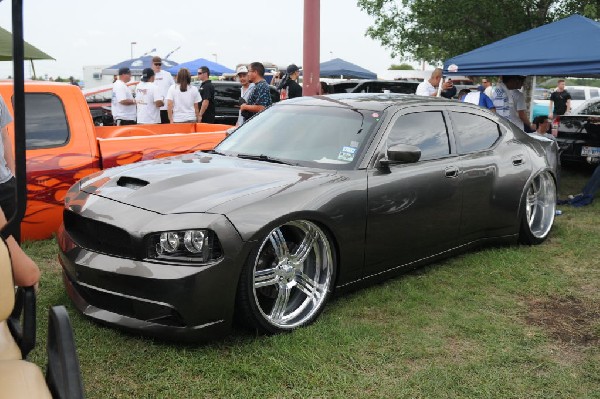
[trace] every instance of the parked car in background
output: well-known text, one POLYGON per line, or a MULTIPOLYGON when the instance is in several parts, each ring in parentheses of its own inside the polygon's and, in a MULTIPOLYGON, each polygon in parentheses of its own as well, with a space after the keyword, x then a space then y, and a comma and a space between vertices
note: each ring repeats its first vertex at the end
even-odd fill
POLYGON ((329 94, 348 93, 389 93, 414 94, 418 85, 420 82, 416 80, 366 80, 352 79, 354 80, 349 80, 334 82, 328 84, 329 90, 329 94))
POLYGON ((586 101, 585 101, 577 107, 568 115, 563 115, 558 118, 558 133, 557 140, 562 150, 561 159, 568 161, 586 162, 593 164, 600 162, 600 96, 586 101))
POLYGON ((539 87, 534 89, 533 98, 533 115, 532 119, 538 116, 543 115, 548 115, 549 98, 550 96, 551 90, 539 87))
POLYGON ((600 97, 596 97, 585 101, 577 107, 572 110, 571 115, 600 115, 600 97))
POLYGON ((570 93, 571 97, 571 110, 577 107, 587 100, 594 98, 600 97, 600 88, 596 87, 588 86, 565 86, 565 89, 570 93))
POLYGON ((102 171, 72 186, 65 201, 64 224, 58 236, 60 261, 67 293, 84 316, 115 327, 177 341, 207 339, 229 332, 235 315, 252 330, 268 333, 286 332, 310 324, 319 316, 334 290, 338 292, 380 280, 485 243, 493 242, 539 244, 547 238, 555 218, 557 158, 555 141, 533 138, 486 108, 450 100, 380 93, 300 97, 280 102, 249 120, 213 150, 136 164, 102 171))
MULTIPOLYGON (((212 81, 215 91, 216 123, 221 124, 235 125, 238 118, 240 105, 239 100, 241 96, 241 83, 234 81, 214 80, 212 81)), ((280 94, 274 86, 270 86, 271 99, 273 103, 280 101, 280 94)), ((193 82, 192 85, 197 88, 199 87, 201 82, 193 82)))
POLYGON ((349 93, 389 93, 410 94, 414 94, 420 82, 414 80, 410 81, 400 80, 360 80, 355 86, 348 90, 349 93))

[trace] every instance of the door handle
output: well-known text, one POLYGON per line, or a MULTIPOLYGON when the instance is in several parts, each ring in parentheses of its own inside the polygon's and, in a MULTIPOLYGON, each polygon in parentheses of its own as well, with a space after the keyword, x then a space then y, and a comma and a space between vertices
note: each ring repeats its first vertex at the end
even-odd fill
POLYGON ((457 167, 453 166, 450 166, 445 168, 445 177, 449 178, 453 178, 458 177, 459 173, 459 169, 457 167))
POLYGON ((512 164, 515 166, 519 166, 524 164, 525 163, 522 155, 517 155, 519 156, 513 156, 512 159, 512 164))

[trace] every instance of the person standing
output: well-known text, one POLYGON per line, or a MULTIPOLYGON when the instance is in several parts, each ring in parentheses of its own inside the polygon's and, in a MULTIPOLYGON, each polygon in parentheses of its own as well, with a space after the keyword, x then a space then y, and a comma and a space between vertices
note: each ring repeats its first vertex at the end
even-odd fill
POLYGON ((162 70, 162 60, 160 56, 154 56, 152 60, 152 65, 151 67, 155 74, 154 81, 156 98, 162 100, 164 105, 160 109, 160 115, 161 123, 165 124, 169 122, 166 100, 165 99, 167 92, 172 85, 175 84, 173 77, 169 72, 162 70))
MULTIPOLYGON (((422 96, 437 96, 437 91, 443 76, 443 70, 440 68, 436 68, 432 73, 430 79, 422 82, 418 85, 415 94, 422 96)), ((441 95, 446 98, 452 98, 456 93, 456 89, 450 79, 442 84, 442 91, 441 95)))
POLYGON ((548 117, 551 119, 555 116, 565 115, 569 113, 571 109, 571 96, 569 92, 565 88, 565 79, 559 79, 556 90, 551 93, 549 103, 549 113, 548 117))
POLYGON ((519 90, 522 86, 525 77, 517 75, 504 75, 492 91, 492 98, 497 114, 511 121, 521 129, 525 131, 526 126, 531 132, 531 124, 525 111, 526 107, 525 101, 523 93, 519 90))
MULTIPOLYGON (((9 136, 7 127, 13 120, 2 97, 0 95, 0 128, 1 132, 0 149, 0 207, 6 216, 10 218, 14 215, 16 208, 16 195, 15 160, 13 150, 13 146, 9 136)), ((20 239, 17 230, 10 233, 18 243, 20 239)))
MULTIPOLYGON (((255 85, 249 81, 248 74, 248 68, 244 65, 238 68, 236 72, 239 81, 241 85, 240 105, 247 102, 252 91, 255 85)), ((238 120, 236 126, 242 125, 244 121, 241 110, 239 112, 238 120)))
POLYGON ((119 78, 113 83, 111 107, 111 111, 116 125, 119 126, 136 124, 136 103, 131 91, 126 85, 131 79, 131 72, 129 68, 125 67, 118 70, 119 78))
POLYGON ((191 85, 191 76, 188 68, 181 68, 178 73, 176 79, 176 84, 170 87, 166 95, 168 114, 170 123, 189 123, 200 122, 198 104, 201 100, 200 94, 196 88, 191 85))
POLYGON ((250 95, 247 103, 241 105, 240 109, 245 121, 254 115, 262 111, 271 105, 272 103, 269 86, 264 78, 265 69, 263 64, 259 62, 252 62, 248 70, 248 75, 250 82, 254 83, 255 86, 250 95))
POLYGON ((290 64, 286 70, 286 76, 281 83, 279 87, 281 95, 281 99, 293 98, 302 96, 302 88, 297 82, 300 72, 298 66, 294 64, 290 64))
POLYGON ((492 82, 487 79, 488 78, 483 78, 481 82, 481 84, 483 87, 483 92, 486 96, 491 97, 492 92, 493 88, 492 82))
POLYGON ((210 72, 209 68, 205 66, 201 66, 198 70, 197 74, 202 83, 199 90, 201 98, 201 103, 199 107, 201 122, 206 123, 215 123, 215 114, 216 114, 214 101, 215 95, 215 91, 214 86, 210 80, 210 72))
POLYGON ((155 74, 152 68, 145 68, 142 73, 142 77, 141 82, 137 85, 136 90, 137 116, 137 124, 161 124, 160 109, 164 105, 162 98, 156 96, 155 74))

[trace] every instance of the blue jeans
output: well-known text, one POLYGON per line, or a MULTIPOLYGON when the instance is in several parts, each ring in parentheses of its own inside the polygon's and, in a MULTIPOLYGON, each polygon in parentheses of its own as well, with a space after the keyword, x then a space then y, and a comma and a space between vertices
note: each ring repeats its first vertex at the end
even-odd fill
POLYGON ((583 194, 586 195, 593 197, 600 188, 600 165, 598 165, 595 169, 592 175, 586 184, 582 191, 583 194))

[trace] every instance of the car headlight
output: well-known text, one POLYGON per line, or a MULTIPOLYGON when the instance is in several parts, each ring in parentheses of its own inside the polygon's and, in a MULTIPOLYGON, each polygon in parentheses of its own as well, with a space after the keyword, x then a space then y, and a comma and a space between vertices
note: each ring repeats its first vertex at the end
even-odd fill
POLYGON ((188 230, 184 230, 155 233, 150 235, 147 247, 148 257, 152 259, 201 263, 212 261, 221 257, 222 253, 220 243, 214 232, 202 229, 192 229, 188 230))

